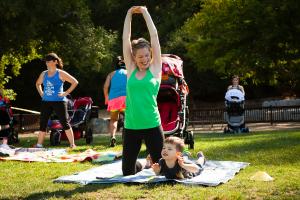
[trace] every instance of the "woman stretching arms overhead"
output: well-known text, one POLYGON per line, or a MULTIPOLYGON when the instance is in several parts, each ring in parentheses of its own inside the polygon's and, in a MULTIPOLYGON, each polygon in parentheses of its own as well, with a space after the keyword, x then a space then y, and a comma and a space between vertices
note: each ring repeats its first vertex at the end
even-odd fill
POLYGON ((162 64, 161 57, 161 52, 157 30, 146 7, 142 6, 134 6, 129 9, 125 19, 123 33, 123 54, 125 63, 127 70, 127 89, 125 119, 125 126, 123 138, 123 145, 122 168, 124 175, 131 175, 143 169, 142 163, 137 162, 137 159, 141 146, 143 139, 153 162, 156 163, 161 157, 160 153, 162 149, 164 137, 161 125, 160 115, 158 109, 156 99, 159 90, 161 79, 161 68, 162 64), (146 39, 142 38, 131 41, 131 23, 133 14, 141 14, 145 20, 151 39, 151 45, 146 39))

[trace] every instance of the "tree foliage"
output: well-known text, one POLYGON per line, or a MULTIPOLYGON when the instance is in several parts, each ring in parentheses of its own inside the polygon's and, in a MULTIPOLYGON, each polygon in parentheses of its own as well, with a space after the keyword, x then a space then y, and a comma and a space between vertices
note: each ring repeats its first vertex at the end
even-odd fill
POLYGON ((22 65, 29 61, 38 58, 49 52, 55 52, 62 57, 67 68, 71 66, 77 68, 82 72, 89 72, 98 71, 104 64, 109 63, 112 59, 113 54, 111 52, 117 36, 115 32, 106 30, 98 25, 96 28, 91 20, 90 11, 85 0, 79 0, 75 1, 69 0, 63 0, 59 1, 53 0, 44 1, 34 0, 18 0, 14 1, 6 0, 0 0, 0 40, 1 44, 0 55, 0 79, 1 77, 0 87, 4 87, 12 77, 6 75, 11 74, 17 76, 22 65))
MULTIPOLYGON (((14 87, 11 80, 18 81, 28 77, 26 69, 19 71, 23 67, 27 67, 34 74, 40 73, 45 67, 38 59, 42 58, 46 53, 53 51, 63 58, 66 70, 76 77, 80 82, 79 89, 73 92, 87 95, 100 97, 102 84, 107 73, 113 69, 112 65, 114 56, 121 54, 122 48, 121 35, 125 16, 128 9, 134 5, 146 5, 157 28, 163 53, 171 53, 176 54, 183 58, 185 74, 191 90, 191 94, 200 98, 205 97, 209 98, 223 91, 232 74, 240 74, 243 84, 254 86, 280 86, 282 90, 300 90, 299 56, 300 40, 300 2, 296 0, 173 0, 166 1, 152 0, 133 1, 111 0, 4 0, 0 0, 0 89, 5 87, 6 94, 14 95, 13 90, 8 90, 9 86, 19 93, 14 87), (41 64, 41 68, 31 67, 41 64)), ((149 38, 147 28, 142 17, 133 17, 132 26, 132 38, 141 37, 149 38)), ((21 82, 14 85, 22 86, 21 82)))
POLYGON ((198 69, 202 71, 212 70, 222 76, 228 76, 232 74, 240 74, 244 78, 251 79, 254 83, 261 84, 276 84, 280 81, 295 86, 299 79, 299 66, 300 56, 299 52, 300 36, 300 2, 295 0, 275 0, 271 1, 247 0, 205 0, 203 6, 203 8, 187 21, 177 34, 173 37, 177 46, 179 44, 185 47, 187 56, 193 61, 198 69))

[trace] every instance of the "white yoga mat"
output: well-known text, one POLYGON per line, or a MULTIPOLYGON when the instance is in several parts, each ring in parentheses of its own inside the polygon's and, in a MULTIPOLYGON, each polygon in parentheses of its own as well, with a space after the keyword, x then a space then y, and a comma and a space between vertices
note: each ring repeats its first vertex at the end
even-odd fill
MULTIPOLYGON (((123 176, 121 168, 121 161, 117 161, 110 164, 107 164, 68 176, 63 176, 58 178, 54 180, 54 182, 63 183, 68 183, 91 184, 99 184, 122 183, 154 183, 170 181, 170 179, 167 179, 163 176, 156 176, 152 169, 145 169, 138 173, 134 175, 128 176, 123 176)), ((216 186, 220 184, 225 183, 232 179, 240 170, 245 168, 250 164, 245 162, 223 161, 219 161, 207 160, 203 170, 201 174, 191 179, 175 180, 171 180, 180 183, 193 185, 216 186)))

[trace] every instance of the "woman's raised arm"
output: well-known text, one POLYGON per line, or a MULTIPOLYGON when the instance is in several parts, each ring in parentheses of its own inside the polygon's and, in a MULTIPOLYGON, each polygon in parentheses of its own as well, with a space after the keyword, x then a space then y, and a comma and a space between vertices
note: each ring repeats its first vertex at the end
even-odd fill
POLYGON ((157 30, 149 13, 146 7, 142 6, 138 8, 140 9, 140 11, 142 14, 144 18, 147 25, 148 30, 150 35, 151 40, 152 54, 152 59, 153 59, 151 68, 152 73, 156 75, 154 76, 160 76, 161 74, 162 63, 161 56, 161 50, 159 41, 158 34, 157 30))
POLYGON ((134 7, 133 7, 128 10, 124 23, 123 32, 122 40, 123 38, 123 55, 126 68, 129 74, 133 71, 135 66, 133 63, 132 53, 131 40, 131 27, 132 15, 132 11, 134 7))

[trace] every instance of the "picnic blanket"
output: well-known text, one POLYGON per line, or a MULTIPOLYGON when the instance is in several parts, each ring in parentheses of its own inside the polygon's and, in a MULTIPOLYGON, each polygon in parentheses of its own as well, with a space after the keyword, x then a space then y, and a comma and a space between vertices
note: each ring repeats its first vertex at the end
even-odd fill
MULTIPOLYGON (((208 160, 204 166, 204 169, 201 174, 191 179, 175 180, 166 179, 164 176, 156 176, 152 169, 145 169, 135 175, 125 176, 122 175, 121 165, 121 161, 116 161, 112 163, 108 164, 101 165, 101 166, 67 176, 63 176, 58 178, 54 180, 54 182, 61 183, 77 183, 85 185, 88 184, 130 183, 157 183, 161 182, 174 181, 180 183, 191 185, 218 186, 217 185, 228 182, 231 179, 242 169, 243 169, 249 165, 249 163, 242 162, 226 161, 218 161, 208 160)), ((144 162, 144 160, 142 159, 139 161, 144 162)))
POLYGON ((96 163, 101 163, 110 162, 116 159, 121 156, 121 152, 99 152, 89 149, 83 152, 75 154, 69 154, 66 149, 57 149, 37 148, 17 148, 13 149, 6 150, 0 149, 1 155, 0 160, 10 160, 30 162, 79 162, 90 161, 96 163))

